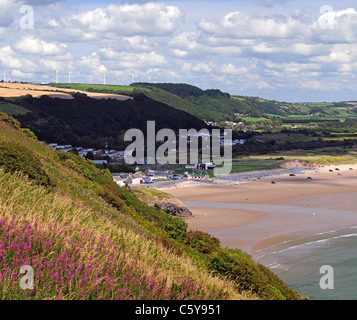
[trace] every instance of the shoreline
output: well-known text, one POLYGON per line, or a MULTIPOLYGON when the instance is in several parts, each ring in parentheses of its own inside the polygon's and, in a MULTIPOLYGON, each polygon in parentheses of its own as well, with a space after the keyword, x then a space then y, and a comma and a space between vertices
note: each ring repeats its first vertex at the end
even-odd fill
MULTIPOLYGON (((210 183, 187 186, 183 184, 176 187, 161 189, 185 203, 195 216, 185 219, 190 230, 199 230, 207 232, 220 239, 223 247, 238 248, 249 253, 255 260, 258 255, 257 251, 279 243, 305 235, 310 235, 317 232, 325 232, 334 228, 341 228, 357 224, 357 206, 352 203, 357 197, 357 164, 321 167, 316 169, 300 168, 295 176, 289 176, 291 169, 274 169, 264 173, 260 172, 237 174, 241 179, 238 186, 234 183, 226 184, 214 184, 210 183), (262 177, 258 181, 256 174, 262 177), (274 179, 275 184, 270 183, 274 179)), ((237 176, 236 172, 228 177, 237 176)))

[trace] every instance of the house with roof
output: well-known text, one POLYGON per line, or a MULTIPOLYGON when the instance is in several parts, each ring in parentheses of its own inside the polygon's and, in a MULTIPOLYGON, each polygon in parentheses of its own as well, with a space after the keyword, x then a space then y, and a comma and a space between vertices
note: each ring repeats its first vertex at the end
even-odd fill
POLYGON ((119 176, 116 176, 112 178, 114 179, 114 180, 119 186, 124 187, 127 182, 127 178, 123 178, 119 176))
POLYGON ((140 173, 138 172, 134 174, 130 174, 127 178, 127 181, 128 185, 132 186, 133 185, 139 185, 145 181, 144 178, 144 176, 140 173))

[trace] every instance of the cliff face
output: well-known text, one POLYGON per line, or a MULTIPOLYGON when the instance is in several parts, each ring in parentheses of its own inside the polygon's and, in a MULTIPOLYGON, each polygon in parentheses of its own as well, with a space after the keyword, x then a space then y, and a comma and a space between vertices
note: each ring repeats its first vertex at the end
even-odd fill
POLYGON ((169 214, 174 216, 185 217, 192 217, 193 215, 191 211, 186 207, 180 207, 175 204, 171 202, 167 202, 166 204, 165 202, 160 204, 161 209, 166 211, 169 214))
POLYGON ((193 217, 193 213, 179 200, 175 198, 171 195, 157 190, 150 189, 136 188, 135 193, 141 200, 145 202, 151 207, 155 207, 155 208, 163 210, 170 215, 174 216, 183 217, 193 217))

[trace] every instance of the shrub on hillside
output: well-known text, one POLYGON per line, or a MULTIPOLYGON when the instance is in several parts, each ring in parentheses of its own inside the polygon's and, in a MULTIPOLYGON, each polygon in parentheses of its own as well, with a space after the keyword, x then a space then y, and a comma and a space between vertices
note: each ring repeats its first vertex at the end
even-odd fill
POLYGON ((72 169, 81 174, 85 177, 100 184, 105 184, 113 180, 110 171, 106 170, 102 170, 97 168, 92 161, 84 159, 78 156, 71 152, 66 152, 58 151, 57 154, 60 160, 60 163, 68 168, 72 169))
POLYGON ((17 143, 11 142, 0 142, 0 166, 7 172, 13 173, 17 171, 22 173, 26 175, 36 183, 41 185, 48 186, 52 184, 48 176, 44 170, 43 170, 41 162, 29 151, 21 145, 17 143))
POLYGON ((25 129, 22 129, 25 134, 29 137, 33 139, 37 140, 37 138, 35 134, 29 129, 27 128, 23 128, 25 129))
POLYGON ((0 112, 0 121, 3 121, 7 123, 16 128, 20 128, 20 122, 15 119, 11 116, 6 113, 0 112))
POLYGON ((207 254, 211 253, 218 250, 220 247, 220 240, 214 237, 207 233, 200 231, 189 231, 186 235, 185 242, 187 245, 193 248, 202 253, 207 254))
POLYGON ((137 198, 137 196, 131 192, 131 189, 121 188, 114 181, 105 185, 105 192, 101 192, 100 194, 107 202, 121 210, 125 209, 125 206, 132 209, 130 213, 140 220, 141 223, 145 223, 145 220, 149 222, 154 226, 164 231, 169 237, 183 243, 186 236, 187 230, 187 224, 182 218, 169 215, 162 210, 158 210, 153 207, 151 207, 137 198))
POLYGON ((221 249, 213 253, 210 258, 209 267, 218 273, 224 275, 228 278, 236 282, 239 291, 249 290, 257 294, 264 299, 284 300, 287 299, 299 299, 298 294, 287 286, 286 284, 267 268, 258 264, 247 254, 238 249, 221 249))

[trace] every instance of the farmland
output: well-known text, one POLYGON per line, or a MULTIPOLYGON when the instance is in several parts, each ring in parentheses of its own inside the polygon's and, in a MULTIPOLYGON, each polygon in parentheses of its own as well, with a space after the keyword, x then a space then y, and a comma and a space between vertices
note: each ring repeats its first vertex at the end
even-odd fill
POLYGON ((21 115, 25 114, 30 111, 20 106, 6 102, 1 102, 0 100, 0 112, 8 113, 9 114, 16 115, 21 114, 21 115))
POLYGON ((135 88, 130 86, 107 85, 95 84, 90 84, 70 83, 72 84, 64 83, 52 83, 52 86, 60 88, 72 89, 76 90, 85 91, 102 92, 109 93, 118 93, 116 92, 124 93, 129 94, 127 93, 132 93, 135 88))

